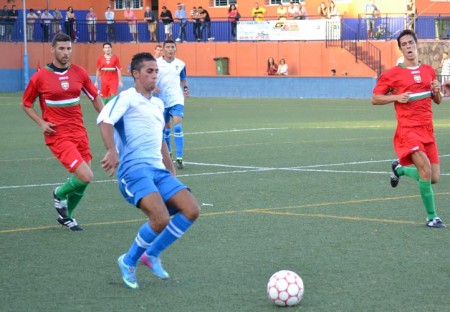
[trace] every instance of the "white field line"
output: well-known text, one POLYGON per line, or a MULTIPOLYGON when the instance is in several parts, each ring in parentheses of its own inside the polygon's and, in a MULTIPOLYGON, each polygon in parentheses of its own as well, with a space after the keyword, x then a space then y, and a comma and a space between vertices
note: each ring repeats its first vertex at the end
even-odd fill
MULTIPOLYGON (((300 171, 307 172, 330 173, 364 174, 387 174, 390 172, 382 171, 368 171, 348 170, 316 169, 322 167, 332 167, 354 165, 362 165, 372 163, 390 162, 391 159, 387 160, 376 160, 353 162, 343 163, 325 164, 291 167, 268 167, 246 166, 219 164, 208 163, 186 162, 184 163, 198 166, 217 167, 228 168, 237 170, 228 171, 208 172, 193 174, 180 174, 176 177, 187 177, 204 176, 217 175, 232 174, 253 172, 272 171, 300 171)), ((57 183, 31 184, 25 185, 20 185, 0 186, 0 190, 6 189, 29 188, 37 187, 56 186, 62 184, 59 182, 57 183)), ((115 183, 117 179, 111 179, 107 180, 103 180, 93 181, 93 183, 115 183)), ((441 176, 450 176, 450 173, 441 173, 441 176)), ((440 158, 449 157, 450 155, 441 155, 440 158)))

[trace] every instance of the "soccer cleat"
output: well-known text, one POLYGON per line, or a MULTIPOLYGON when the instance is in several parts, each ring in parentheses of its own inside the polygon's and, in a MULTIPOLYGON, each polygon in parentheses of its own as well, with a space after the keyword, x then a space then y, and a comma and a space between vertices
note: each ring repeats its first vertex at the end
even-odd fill
POLYGON ((174 41, 179 42, 182 40, 179 38, 178 38, 174 41))
POLYGON ((427 220, 426 225, 427 227, 434 228, 445 228, 446 226, 439 217, 436 217, 431 220, 427 220))
POLYGON ((123 260, 125 256, 125 253, 118 258, 118 265, 121 271, 122 279, 124 283, 127 288, 135 289, 139 288, 139 286, 136 280, 136 267, 126 265, 123 260))
POLYGON ((394 188, 398 185, 400 178, 400 177, 397 172, 397 168, 401 166, 397 160, 394 160, 391 165, 392 169, 392 173, 390 177, 390 183, 393 188, 394 188))
POLYGON ((67 200, 62 200, 57 197, 56 193, 56 189, 54 189, 53 192, 54 206, 59 216, 59 217, 63 219, 68 218, 67 207, 67 200))
POLYGON ((78 225, 76 219, 72 218, 62 218, 60 215, 57 220, 58 223, 72 231, 83 231, 84 229, 78 225))
POLYGON ((145 253, 141 256, 140 260, 145 266, 149 267, 154 275, 162 279, 169 279, 169 275, 162 266, 161 261, 159 257, 149 256, 145 253))
POLYGON ((185 166, 184 165, 182 158, 177 158, 176 160, 176 164, 178 169, 184 169, 185 166))

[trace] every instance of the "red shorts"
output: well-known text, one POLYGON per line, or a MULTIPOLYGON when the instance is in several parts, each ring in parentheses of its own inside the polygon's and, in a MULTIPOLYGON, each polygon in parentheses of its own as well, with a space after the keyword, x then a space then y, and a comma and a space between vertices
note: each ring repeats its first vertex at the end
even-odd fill
POLYGON ((54 155, 69 172, 73 173, 77 168, 83 161, 87 162, 91 161, 92 157, 90 150, 89 145, 88 137, 86 133, 79 133, 79 135, 75 137, 71 135, 70 137, 60 137, 56 139, 52 143, 48 144, 49 148, 54 155))
POLYGON ((101 96, 105 98, 108 98, 112 96, 113 95, 117 95, 118 93, 118 81, 116 80, 114 81, 108 81, 102 82, 101 87, 101 96))
POLYGON ((433 125, 425 125, 427 126, 411 127, 404 127, 398 126, 394 138, 394 148, 401 165, 406 166, 413 164, 411 157, 411 154, 418 151, 423 151, 427 156, 432 164, 439 164, 439 155, 437 145, 435 139, 433 125))

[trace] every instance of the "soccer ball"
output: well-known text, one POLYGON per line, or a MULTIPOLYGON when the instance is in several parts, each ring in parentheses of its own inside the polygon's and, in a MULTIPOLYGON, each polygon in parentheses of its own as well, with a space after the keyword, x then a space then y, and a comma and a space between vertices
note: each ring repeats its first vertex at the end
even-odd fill
POLYGON ((281 270, 272 275, 267 285, 267 294, 269 298, 275 305, 280 306, 292 306, 296 305, 300 303, 303 297, 304 293, 304 285, 302 280, 299 275, 294 272, 287 270, 281 270))

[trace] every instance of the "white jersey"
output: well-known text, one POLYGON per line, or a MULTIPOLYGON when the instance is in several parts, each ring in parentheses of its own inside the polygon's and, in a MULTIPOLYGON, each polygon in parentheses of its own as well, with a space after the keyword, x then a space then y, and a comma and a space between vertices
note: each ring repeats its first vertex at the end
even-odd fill
POLYGON ((97 119, 97 124, 102 122, 114 125, 115 132, 114 135, 115 144, 119 154, 120 162, 117 174, 120 177, 126 172, 135 170, 143 166, 150 166, 160 169, 165 169, 162 159, 161 149, 163 140, 163 130, 165 122, 163 116, 164 106, 161 100, 155 97, 148 99, 139 93, 133 87, 123 91, 103 108, 97 119))
POLYGON ((186 80, 186 70, 185 63, 175 57, 171 62, 167 62, 163 57, 156 58, 159 70, 157 78, 157 86, 161 93, 155 95, 163 101, 166 108, 168 108, 178 104, 184 105, 184 96, 183 91, 181 87, 180 82, 186 80))

